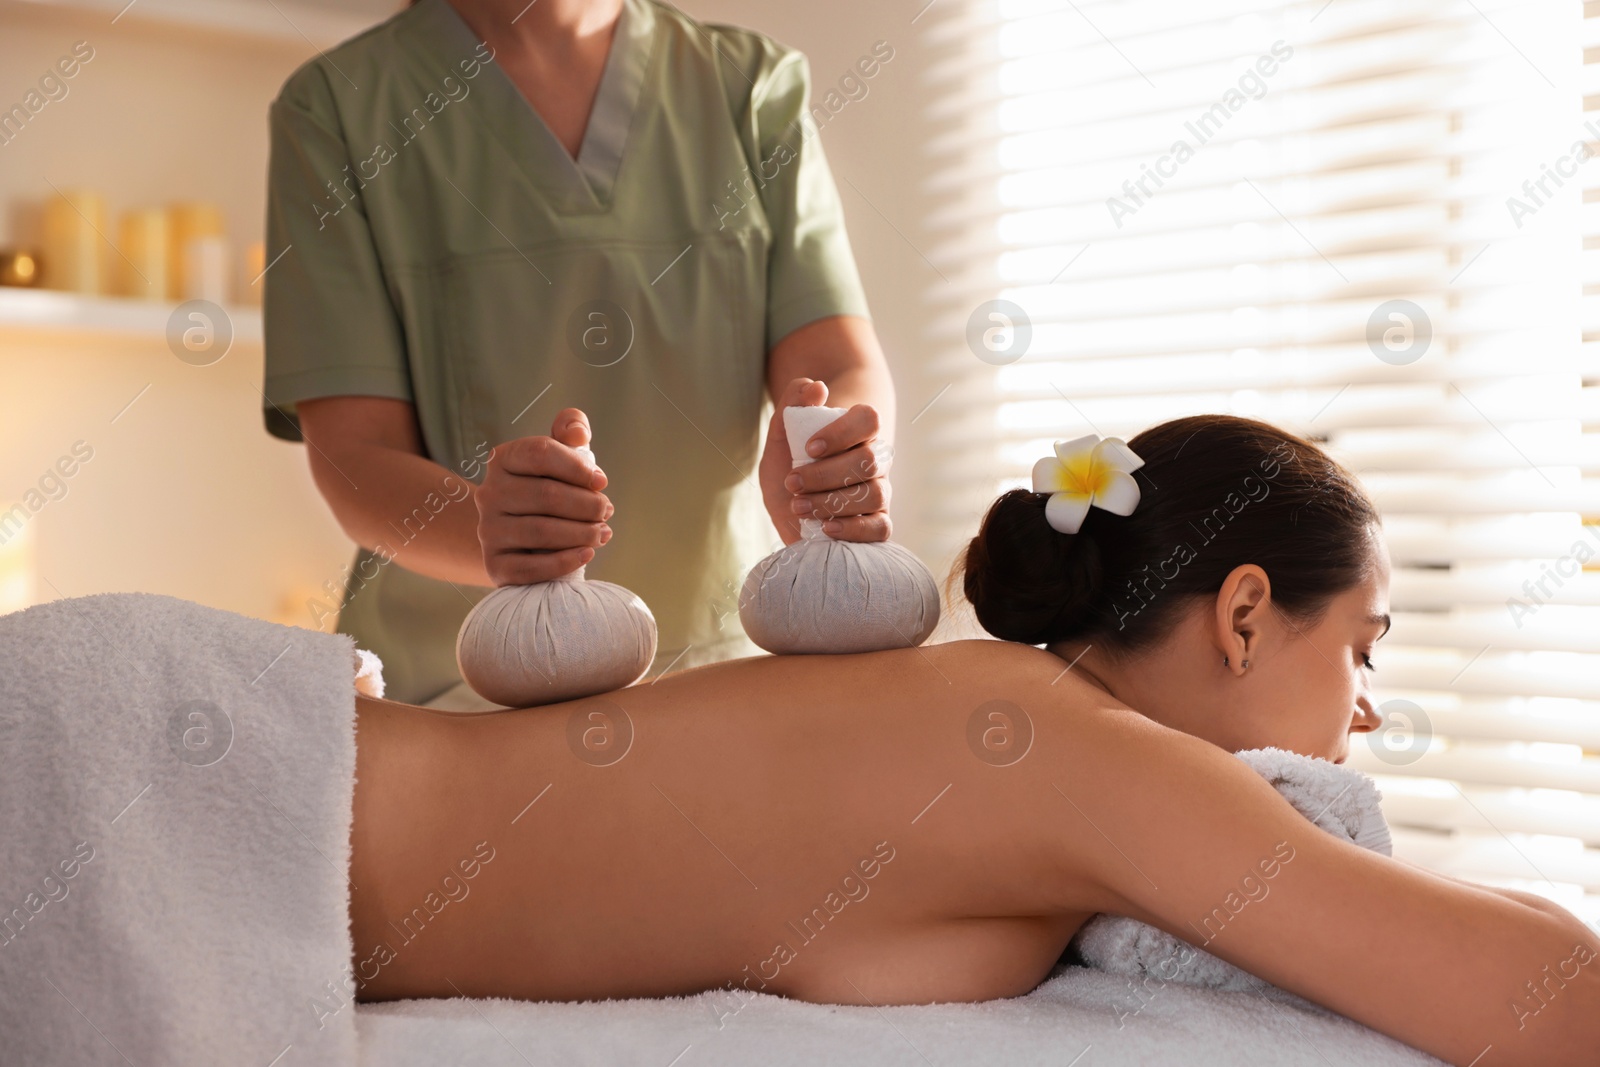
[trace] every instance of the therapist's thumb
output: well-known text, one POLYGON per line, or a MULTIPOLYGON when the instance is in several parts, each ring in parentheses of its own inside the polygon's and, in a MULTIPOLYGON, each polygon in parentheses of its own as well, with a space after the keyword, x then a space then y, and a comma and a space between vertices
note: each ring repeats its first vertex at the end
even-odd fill
MULTIPOLYGON (((550 435, 552 439, 570 448, 576 448, 588 446, 592 440, 591 428, 587 417, 581 409, 567 408, 559 412, 553 421, 550 435)), ((604 488, 607 483, 605 475, 596 468, 588 487, 599 490, 604 488)))
POLYGON ((589 421, 583 410, 575 408, 566 408, 559 412, 553 421, 550 436, 562 444, 574 448, 588 446, 593 438, 589 421))
POLYGON ((776 406, 776 413, 781 417, 782 410, 789 406, 820 406, 826 403, 828 396, 828 389, 826 383, 819 380, 802 377, 798 377, 790 380, 784 389, 776 406))

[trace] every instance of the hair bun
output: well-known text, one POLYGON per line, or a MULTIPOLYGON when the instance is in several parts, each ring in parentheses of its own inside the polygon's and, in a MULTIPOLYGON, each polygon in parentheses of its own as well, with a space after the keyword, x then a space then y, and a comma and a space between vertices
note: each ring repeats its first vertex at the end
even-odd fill
POLYGON ((984 630, 998 638, 1033 645, 1046 644, 1087 628, 1103 578, 1102 551, 1092 532, 1097 516, 1087 516, 1078 534, 1063 534, 1049 525, 1044 515, 1048 496, 1017 488, 1000 496, 990 507, 976 536, 969 542, 963 558, 963 590, 984 630))

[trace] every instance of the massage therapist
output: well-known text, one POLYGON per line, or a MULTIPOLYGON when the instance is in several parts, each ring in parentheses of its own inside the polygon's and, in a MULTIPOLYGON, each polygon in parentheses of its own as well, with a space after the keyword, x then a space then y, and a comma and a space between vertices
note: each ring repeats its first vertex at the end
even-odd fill
POLYGON ((740 629, 736 605, 744 571, 777 543, 796 540, 801 513, 834 519, 837 538, 885 540, 894 395, 846 236, 837 191, 807 110, 809 79, 805 57, 753 32, 697 22, 655 0, 424 0, 298 69, 271 105, 263 411, 269 433, 306 444, 313 480, 359 551, 337 594, 338 629, 383 658, 390 698, 442 707, 482 707, 455 670, 454 639, 465 613, 495 585, 548 580, 590 560, 587 575, 623 584, 645 598, 660 624, 659 670, 757 653, 740 629), (824 455, 795 482, 780 419, 771 418, 761 452, 763 405, 820 401, 822 394, 851 413, 827 430, 824 455), (570 447, 587 441, 591 423, 598 475, 570 447))

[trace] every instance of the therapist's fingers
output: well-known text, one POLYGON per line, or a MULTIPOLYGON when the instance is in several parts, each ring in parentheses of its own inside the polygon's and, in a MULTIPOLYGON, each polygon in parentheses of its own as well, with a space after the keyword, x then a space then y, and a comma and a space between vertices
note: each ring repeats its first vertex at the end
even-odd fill
MULTIPOLYGON (((603 475, 569 445, 550 437, 529 437, 497 445, 486 464, 486 472, 475 498, 479 514, 478 535, 488 576, 498 585, 525 584, 550 580, 572 572, 593 558, 595 550, 609 541, 612 532, 605 523, 615 508, 597 487, 605 484, 603 475)), ((587 437, 587 421, 568 421, 553 428, 578 445, 587 437)))
POLYGON ((580 488, 551 478, 518 477, 506 480, 494 487, 484 502, 488 507, 479 509, 497 516, 549 516, 588 522, 600 522, 610 517, 614 509, 608 497, 599 491, 580 488))
MULTIPOLYGON (((523 516, 547 516, 596 524, 609 519, 615 510, 607 495, 596 490, 585 489, 551 478, 522 476, 497 473, 491 469, 474 497, 479 514, 480 540, 492 534, 499 523, 508 518, 523 516)), ((536 546, 525 546, 566 548, 572 545, 536 546)))
MULTIPOLYGON (((566 408, 558 412, 552 423, 551 437, 560 443, 574 449, 590 446, 592 440, 592 430, 587 415, 579 408, 566 408)), ((591 488, 602 489, 608 483, 605 474, 596 466, 596 473, 591 476, 591 488)))
POLYGON ((826 521, 823 525, 824 532, 835 540, 861 542, 876 542, 888 540, 892 532, 892 524, 887 512, 878 512, 868 515, 843 517, 826 521))
POLYGON ((888 510, 890 497, 890 482, 884 478, 875 478, 846 488, 811 494, 799 494, 792 498, 791 509, 796 516, 826 519, 843 516, 865 515, 888 510))
POLYGON ((592 429, 586 414, 581 409, 570 407, 558 412, 552 422, 550 436, 573 449, 590 445, 592 441, 592 429))
POLYGON ((792 406, 820 406, 826 404, 828 388, 825 382, 799 376, 788 382, 775 404, 768 433, 770 444, 788 464, 790 453, 783 413, 786 408, 792 406))
POLYGON ((877 410, 869 404, 856 404, 835 420, 812 435, 805 445, 805 453, 814 458, 834 455, 874 439, 880 431, 880 420, 877 410))
POLYGON ((607 524, 582 522, 546 516, 506 516, 491 528, 479 534, 486 553, 552 552, 589 547, 597 548, 607 543, 612 538, 612 530, 607 524))
POLYGON ((798 376, 787 383, 776 406, 777 413, 781 419, 782 409, 789 406, 821 406, 827 404, 828 388, 825 382, 798 376))
POLYGON ((507 474, 558 479, 572 485, 598 490, 606 485, 605 475, 598 467, 580 456, 573 448, 551 437, 533 436, 511 440, 494 446, 486 466, 486 480, 497 471, 507 474))
POLYGON ((786 476, 785 486, 790 492, 807 494, 847 489, 872 479, 886 477, 892 464, 893 448, 889 443, 875 439, 862 443, 847 451, 825 457, 797 467, 786 476))

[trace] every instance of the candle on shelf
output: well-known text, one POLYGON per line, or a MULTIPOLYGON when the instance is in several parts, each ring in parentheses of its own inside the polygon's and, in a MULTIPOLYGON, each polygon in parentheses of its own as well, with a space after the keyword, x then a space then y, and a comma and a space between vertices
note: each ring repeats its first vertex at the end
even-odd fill
POLYGON ((40 285, 40 275, 38 259, 30 249, 9 249, 0 252, 0 286, 33 287, 40 285))
POLYGON ((169 206, 168 297, 175 300, 208 299, 220 304, 225 301, 213 294, 218 288, 225 289, 226 259, 223 218, 220 208, 212 202, 178 202, 169 206), (220 268, 216 260, 220 250, 221 256, 220 270, 224 278, 220 286, 212 275, 220 268), (188 269, 192 260, 199 275, 192 278, 188 269), (190 251, 197 242, 217 242, 203 245, 201 250, 190 251))
POLYGON ((46 203, 42 218, 43 251, 41 262, 44 287, 94 295, 105 293, 105 211, 103 199, 98 193, 83 189, 69 189, 52 196, 46 203))
POLYGON ((158 207, 128 211, 121 217, 120 250, 122 254, 117 260, 119 281, 118 292, 125 295, 154 300, 166 300, 168 292, 168 263, 169 225, 167 213, 158 207))
POLYGON ((228 302, 228 261, 226 240, 220 236, 198 236, 189 239, 184 246, 183 267, 184 279, 180 298, 186 300, 205 300, 220 305, 228 302))

